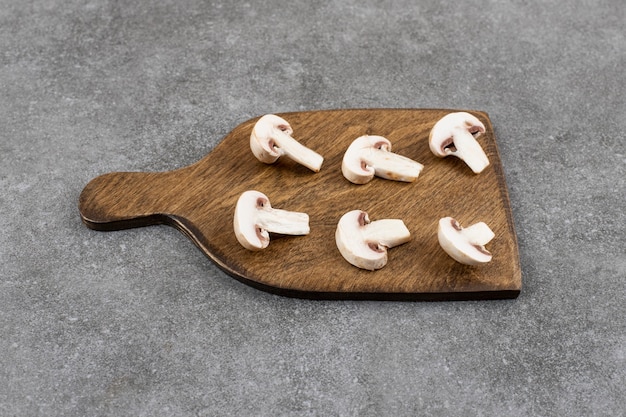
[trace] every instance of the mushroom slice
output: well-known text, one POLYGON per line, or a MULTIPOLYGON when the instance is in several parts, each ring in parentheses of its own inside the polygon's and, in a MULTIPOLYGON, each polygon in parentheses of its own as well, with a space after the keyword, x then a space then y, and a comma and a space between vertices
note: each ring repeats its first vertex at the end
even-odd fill
POLYGON ((492 258, 492 254, 484 248, 484 245, 491 241, 495 235, 488 225, 483 222, 476 223, 466 228, 461 227, 458 221, 451 217, 440 218, 438 229, 438 239, 441 246, 448 255, 460 263, 470 265, 479 265, 489 262, 492 258))
POLYGON ((485 126, 478 118, 466 112, 457 112, 455 113, 449 113, 438 121, 431 130, 429 138, 429 145, 432 152, 439 157, 445 157, 449 155, 455 156, 461 159, 471 168, 474 173, 481 173, 489 164, 489 160, 482 148, 475 138, 485 132, 485 126))
POLYGON ((335 234, 337 247, 344 258, 351 264, 357 267, 368 270, 376 270, 385 266, 388 260, 387 249, 406 243, 411 239, 411 234, 401 219, 386 219, 370 222, 368 215, 364 210, 353 210, 343 215, 339 221, 335 234))
POLYGON ((411 182, 415 181, 423 168, 423 165, 406 157, 391 152, 391 144, 389 140, 381 136, 371 136, 365 135, 354 140, 345 152, 342 163, 342 172, 345 178, 356 184, 364 184, 368 182, 375 176, 396 181, 411 182))
POLYGON ((323 157, 314 151, 301 144, 291 136, 293 134, 293 130, 288 122, 284 119, 271 113, 263 116, 258 120, 253 129, 250 138, 250 146, 253 153, 259 161, 269 164, 276 162, 280 156, 284 155, 315 172, 319 172, 323 161, 323 157))
POLYGON ((237 239, 244 248, 251 250, 260 250, 266 248, 270 242, 269 233, 274 233, 288 235, 307 235, 310 231, 308 213, 295 212, 272 208, 268 196, 258 191, 250 190, 244 192, 239 198, 236 207, 234 217, 234 229, 237 239))

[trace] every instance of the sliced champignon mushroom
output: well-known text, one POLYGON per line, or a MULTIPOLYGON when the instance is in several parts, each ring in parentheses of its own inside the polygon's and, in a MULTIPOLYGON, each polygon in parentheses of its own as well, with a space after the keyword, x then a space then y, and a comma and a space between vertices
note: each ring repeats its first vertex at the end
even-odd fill
POLYGON ((323 157, 314 151, 301 144, 292 137, 293 130, 288 122, 284 119, 271 113, 263 116, 258 120, 253 129, 250 138, 250 146, 253 153, 259 161, 269 164, 276 162, 279 157, 284 155, 315 172, 319 172, 323 161, 323 157))
POLYGON ((337 247, 344 258, 351 264, 357 267, 368 270, 376 270, 385 266, 388 260, 387 249, 400 245, 409 241, 411 236, 403 221, 399 219, 384 219, 370 222, 367 212, 360 210, 353 210, 343 215, 339 221, 335 234, 337 247))
POLYGON ((489 262, 492 258, 492 254, 484 248, 484 245, 491 241, 495 235, 488 225, 483 222, 477 223, 465 228, 461 227, 458 221, 451 217, 440 218, 438 229, 438 239, 441 246, 448 255, 460 263, 470 265, 479 265, 489 262))
POLYGON ((250 190, 245 192, 239 197, 234 214, 234 229, 237 239, 244 248, 251 250, 260 250, 266 248, 270 242, 269 233, 274 233, 288 235, 307 235, 310 231, 308 214, 272 208, 268 197, 262 193, 254 190, 250 190))
POLYGON ((396 181, 411 182, 415 181, 423 168, 423 165, 409 158, 391 152, 391 144, 389 140, 381 136, 373 136, 365 135, 354 140, 345 152, 342 163, 342 172, 345 178, 356 184, 364 184, 368 182, 375 176, 396 181))
POLYGON ((439 157, 445 157, 451 155, 455 156, 461 159, 477 174, 483 171, 489 164, 488 158, 480 145, 475 138, 485 132, 485 126, 477 117, 465 112, 457 112, 453 113, 449 113, 438 121, 431 130, 429 138, 429 145, 432 152, 439 157))

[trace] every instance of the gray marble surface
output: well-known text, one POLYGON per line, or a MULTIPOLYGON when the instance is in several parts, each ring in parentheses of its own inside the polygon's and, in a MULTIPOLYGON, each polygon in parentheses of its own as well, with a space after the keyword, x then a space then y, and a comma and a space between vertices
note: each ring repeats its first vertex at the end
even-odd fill
POLYGON ((618 416, 626 410, 626 70, 626 7, 622 0, 562 1, 471 0, 466 2, 416 1, 226 1, 0 0, 0 319, 0 416, 618 416), (101 173, 122 170, 152 171, 179 168, 204 157, 235 125, 261 114, 286 111, 370 107, 383 108, 461 108, 488 111, 494 127, 509 188, 520 248, 524 287, 517 300, 419 303, 297 300, 264 293, 233 280, 204 257, 180 232, 164 226, 107 233, 90 231, 80 221, 76 202, 84 184, 101 173))

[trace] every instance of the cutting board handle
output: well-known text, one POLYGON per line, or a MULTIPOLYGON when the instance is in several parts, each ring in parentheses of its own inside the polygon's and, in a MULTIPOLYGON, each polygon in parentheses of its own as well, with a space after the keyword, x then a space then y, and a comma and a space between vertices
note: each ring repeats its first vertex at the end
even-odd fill
POLYGON ((84 223, 90 228, 103 231, 124 229, 172 222, 173 218, 169 215, 172 203, 173 190, 169 189, 169 173, 125 172, 113 172, 96 177, 85 186, 79 198, 79 212, 84 223))

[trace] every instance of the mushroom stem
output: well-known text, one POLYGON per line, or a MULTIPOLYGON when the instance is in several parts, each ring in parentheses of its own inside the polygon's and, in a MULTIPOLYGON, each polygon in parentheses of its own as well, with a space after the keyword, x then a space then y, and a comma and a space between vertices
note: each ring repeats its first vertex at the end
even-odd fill
POLYGON ((398 219, 381 219, 366 224, 363 230, 363 236, 365 241, 369 243, 374 243, 387 248, 393 248, 409 241, 410 239, 410 232, 407 228, 402 220, 398 219))
POLYGON ((291 136, 279 129, 274 129, 274 134, 273 136, 276 150, 284 155, 315 172, 319 172, 323 161, 323 157, 314 151, 301 144, 291 136))
POLYGON ((487 224, 483 222, 477 223, 462 229, 460 232, 463 235, 467 237, 467 241, 475 245, 483 246, 490 242, 495 236, 494 232, 491 230, 487 224))
POLYGON ((363 161, 369 166, 374 167, 376 176, 386 179, 407 182, 413 182, 417 178, 424 167, 423 165, 411 159, 392 152, 384 148, 370 148, 362 153, 363 161))
POLYGON ((266 232, 289 235, 307 235, 310 231, 308 214, 304 213, 272 208, 270 209, 259 210, 258 215, 257 227, 268 231, 266 232))
POLYGON ((453 134, 453 144, 456 149, 452 150, 446 147, 445 152, 461 159, 471 168, 474 173, 481 173, 489 164, 489 160, 484 151, 473 135, 468 130, 460 129, 453 134))

